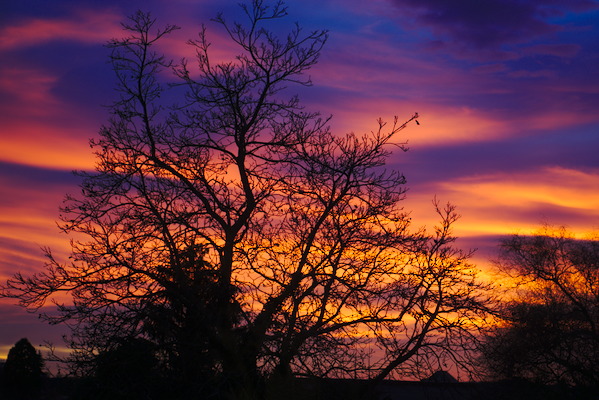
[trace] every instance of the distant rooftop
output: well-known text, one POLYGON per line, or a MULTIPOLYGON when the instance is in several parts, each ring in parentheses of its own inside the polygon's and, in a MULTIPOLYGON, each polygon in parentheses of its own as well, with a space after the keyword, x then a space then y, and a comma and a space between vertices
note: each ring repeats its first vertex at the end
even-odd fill
POLYGON ((458 381, 457 379, 452 376, 449 372, 441 370, 439 370, 431 375, 431 376, 422 380, 421 382, 434 383, 457 383, 458 381))

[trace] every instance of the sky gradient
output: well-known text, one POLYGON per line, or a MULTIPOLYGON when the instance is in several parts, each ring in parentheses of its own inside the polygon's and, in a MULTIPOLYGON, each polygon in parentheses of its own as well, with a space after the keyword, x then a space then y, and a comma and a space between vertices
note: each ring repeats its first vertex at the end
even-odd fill
MULTIPOLYGON (((599 228, 599 1, 517 0, 372 0, 366 5, 360 0, 288 1, 289 14, 284 23, 299 22, 306 30, 327 29, 331 32, 318 65, 310 71, 314 87, 297 89, 306 108, 331 116, 334 131, 363 133, 376 129, 378 118, 391 122, 396 115, 403 121, 418 111, 420 125, 411 124, 396 140, 409 142, 410 152, 395 151, 388 165, 405 173, 409 189, 404 208, 412 211, 415 226, 434 224, 433 197, 456 205, 462 217, 455 229, 461 248, 479 248, 474 260, 484 268, 503 234, 532 232, 542 223, 565 225, 581 237, 599 228)), ((138 9, 151 12, 161 25, 172 23, 183 28, 168 38, 164 50, 169 58, 193 57, 193 52, 184 42, 196 35, 201 23, 206 23, 216 59, 224 60, 232 54, 221 29, 209 21, 219 10, 230 16, 238 14, 237 1, 195 0, 94 1, 90 0, 7 0, 0 5, 0 225, 0 280, 20 271, 30 274, 40 269, 44 263, 41 247, 50 247, 57 256, 67 260, 69 239, 57 230, 58 208, 65 194, 79 192, 72 170, 92 169, 95 161, 88 143, 108 117, 107 105, 114 99, 114 80, 104 42, 122 36, 120 23, 138 9)), ((27 336, 35 346, 46 340, 58 341, 62 328, 47 326, 6 300, 0 300, 0 360, 17 340, 27 336)))

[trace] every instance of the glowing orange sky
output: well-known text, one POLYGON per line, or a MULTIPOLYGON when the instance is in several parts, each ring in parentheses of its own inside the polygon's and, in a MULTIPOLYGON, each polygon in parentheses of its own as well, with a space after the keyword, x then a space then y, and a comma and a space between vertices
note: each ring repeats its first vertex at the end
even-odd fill
MULTIPOLYGON (((389 166, 405 172, 410 190, 404 206, 413 213, 415 226, 432 225, 436 219, 431 205, 433 197, 456 204, 462 217, 455 230, 465 246, 482 247, 477 260, 484 264, 502 234, 531 232, 542 222, 568 226, 579 236, 599 228, 599 117, 599 72, 595 66, 599 48, 597 9, 575 1, 572 6, 557 6, 554 20, 515 8, 524 22, 535 21, 539 31, 532 31, 514 20, 497 21, 507 31, 521 29, 521 38, 509 34, 492 36, 468 14, 457 20, 437 9, 438 21, 427 17, 426 10, 434 11, 434 2, 423 1, 417 10, 409 0, 376 0, 367 6, 356 0, 308 1, 290 4, 291 17, 311 29, 328 28, 332 34, 319 64, 311 71, 314 87, 300 90, 306 107, 333 116, 332 127, 339 131, 367 132, 375 129, 379 117, 391 122, 396 114, 403 120, 419 111, 421 126, 410 125, 396 141, 409 140, 410 152, 393 154, 389 166), (460 32, 464 25, 472 32, 482 32, 479 38, 469 39, 460 32)), ((164 48, 172 58, 193 54, 182 39, 188 38, 223 5, 215 0, 190 1, 96 2, 90 1, 3 5, 4 17, 0 29, 0 107, 0 279, 19 271, 36 271, 43 261, 40 246, 50 246, 60 255, 66 256, 69 239, 59 234, 55 224, 61 199, 68 192, 77 193, 77 180, 69 175, 69 170, 93 168, 94 161, 88 142, 109 115, 103 105, 110 103, 114 82, 102 43, 120 34, 120 22, 138 7, 154 11, 162 23, 176 23, 183 27, 164 48)), ((0 310, 4 325, 11 324, 10 334, 0 333, 0 359, 10 344, 29 334, 39 344, 44 338, 44 328, 2 300, 0 310)), ((222 33, 211 34, 216 58, 223 59, 232 52, 230 44, 222 44, 222 33)))

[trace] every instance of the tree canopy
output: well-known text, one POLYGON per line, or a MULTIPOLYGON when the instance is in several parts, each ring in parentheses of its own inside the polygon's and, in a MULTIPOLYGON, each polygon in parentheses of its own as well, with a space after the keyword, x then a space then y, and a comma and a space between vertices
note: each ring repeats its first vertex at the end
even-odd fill
POLYGON ((2 375, 3 391, 8 394, 16 396, 16 398, 26 398, 35 394, 41 387, 43 372, 43 361, 42 357, 31 344, 28 339, 22 338, 9 350, 6 361, 2 369, 2 375))
POLYGON ((485 362, 493 376, 507 378, 523 378, 547 384, 563 384, 596 387, 599 383, 599 369, 596 364, 599 350, 599 243, 596 239, 576 240, 566 229, 547 226, 531 236, 516 235, 503 241, 501 247, 500 267, 514 278, 521 289, 514 300, 506 305, 505 321, 487 340, 483 347, 485 362))
POLYGON ((22 305, 36 310, 59 293, 68 293, 73 302, 58 302, 58 314, 43 314, 52 322, 67 322, 72 328, 73 358, 83 370, 99 354, 128 338, 144 338, 152 343, 164 370, 186 381, 191 392, 208 382, 214 394, 245 398, 263 398, 266 382, 291 376, 368 377, 376 379, 413 374, 427 375, 444 363, 461 364, 473 346, 474 335, 489 310, 489 298, 468 259, 471 254, 455 248, 451 228, 458 218, 454 207, 433 202, 441 223, 432 232, 412 228, 410 215, 401 206, 406 191, 404 175, 384 167, 392 149, 405 150, 397 136, 417 114, 403 122, 396 117, 390 124, 379 120, 372 132, 363 135, 332 133, 326 118, 304 109, 297 96, 288 96, 292 87, 312 85, 305 73, 316 64, 328 32, 305 32, 296 24, 285 37, 268 30, 268 22, 287 16, 285 5, 257 0, 243 7, 245 23, 230 22, 221 15, 214 19, 240 51, 235 60, 215 63, 205 27, 190 44, 196 51, 196 60, 173 63, 158 51, 162 39, 178 28, 168 25, 160 29, 149 13, 138 12, 123 26, 127 36, 109 42, 119 98, 111 108, 112 116, 93 143, 97 158, 96 172, 82 172, 81 195, 69 196, 61 211, 62 229, 73 236, 71 261, 63 264, 49 253, 44 271, 32 276, 17 275, 6 283, 3 295, 18 298, 22 305), (175 78, 168 84, 163 77, 170 71, 175 78), (166 101, 183 93, 172 105, 166 101))

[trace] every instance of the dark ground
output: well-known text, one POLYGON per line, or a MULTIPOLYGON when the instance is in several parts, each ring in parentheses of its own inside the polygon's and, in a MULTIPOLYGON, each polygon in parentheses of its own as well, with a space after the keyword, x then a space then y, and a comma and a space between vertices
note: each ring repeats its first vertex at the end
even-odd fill
MULTIPOLYGON (((385 381, 363 394, 365 381, 353 380, 338 380, 294 379, 275 389, 271 389, 269 400, 393 400, 584 400, 599 400, 599 390, 575 388, 563 386, 544 386, 521 381, 464 383, 445 383, 394 381, 385 381)), ((0 392, 0 400, 34 400, 74 400, 85 399, 90 388, 90 383, 79 379, 67 378, 45 378, 41 393, 33 396, 8 395, 5 391, 0 392)), ((161 400, 163 396, 155 398, 161 400)), ((132 398, 127 400, 137 400, 132 398)))

